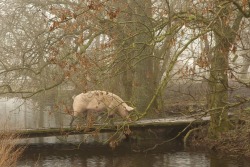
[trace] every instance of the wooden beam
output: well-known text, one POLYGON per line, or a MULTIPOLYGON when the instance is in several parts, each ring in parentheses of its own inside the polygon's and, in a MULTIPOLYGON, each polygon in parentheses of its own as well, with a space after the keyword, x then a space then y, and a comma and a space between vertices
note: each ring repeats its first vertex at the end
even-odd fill
POLYGON ((16 133, 20 135, 20 137, 24 138, 39 137, 58 136, 63 135, 87 134, 95 133, 114 132, 118 130, 122 130, 125 127, 129 127, 130 130, 142 130, 152 128, 158 128, 156 127, 163 128, 161 127, 169 128, 169 127, 173 128, 182 126, 183 127, 187 126, 191 124, 196 126, 198 125, 205 124, 209 122, 209 118, 204 118, 197 120, 193 118, 175 117, 177 118, 167 118, 157 119, 141 120, 133 122, 115 122, 115 126, 95 124, 92 128, 87 128, 86 126, 79 128, 74 127, 72 128, 63 127, 61 128, 52 128, 30 129, 20 129, 11 131, 12 133, 16 133))

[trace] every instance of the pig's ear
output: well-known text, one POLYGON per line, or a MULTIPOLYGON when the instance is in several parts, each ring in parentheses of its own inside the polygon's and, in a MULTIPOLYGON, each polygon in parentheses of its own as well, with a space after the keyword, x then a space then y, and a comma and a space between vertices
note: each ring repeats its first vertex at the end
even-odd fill
POLYGON ((126 111, 133 111, 134 109, 135 108, 129 106, 125 108, 128 110, 126 111))
POLYGON ((74 100, 76 96, 77 95, 73 95, 72 98, 74 100))

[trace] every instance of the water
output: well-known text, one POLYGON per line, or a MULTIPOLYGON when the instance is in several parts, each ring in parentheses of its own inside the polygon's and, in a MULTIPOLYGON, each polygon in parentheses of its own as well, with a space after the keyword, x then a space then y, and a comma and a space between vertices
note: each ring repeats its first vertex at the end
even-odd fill
POLYGON ((170 151, 151 153, 143 153, 129 152, 124 148, 117 150, 111 150, 105 146, 101 147, 95 146, 84 146, 80 148, 74 150, 71 146, 53 145, 33 146, 27 150, 18 164, 18 167, 27 167, 31 166, 44 167, 107 167, 163 167, 236 167, 240 166, 242 167, 246 167, 250 165, 250 163, 246 162, 243 160, 239 160, 228 157, 221 158, 207 153, 201 152, 186 152, 182 150, 170 151))
POLYGON ((96 144, 84 144, 79 147, 75 145, 67 144, 41 144, 29 146, 23 156, 18 163, 18 167, 28 167, 32 166, 41 167, 106 167, 173 167, 239 167, 249 167, 250 163, 247 161, 228 156, 228 157, 218 155, 205 152, 195 151, 186 151, 178 144, 175 148, 174 145, 169 145, 163 146, 165 149, 155 150, 152 152, 142 153, 144 152, 136 152, 132 150, 133 146, 129 143, 123 143, 122 145, 113 150, 107 146, 96 144))

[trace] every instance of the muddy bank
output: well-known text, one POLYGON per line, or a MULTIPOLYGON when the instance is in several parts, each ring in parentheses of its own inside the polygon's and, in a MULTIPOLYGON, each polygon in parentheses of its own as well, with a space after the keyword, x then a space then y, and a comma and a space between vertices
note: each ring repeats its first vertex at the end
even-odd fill
POLYGON ((212 139, 207 136, 208 132, 208 124, 207 126, 203 126, 201 127, 190 135, 188 141, 188 148, 191 149, 201 149, 214 152, 219 153, 223 155, 231 155, 237 157, 244 157, 248 159, 250 159, 250 142, 249 137, 250 139, 249 125, 236 125, 239 126, 235 128, 223 133, 218 139, 212 139))

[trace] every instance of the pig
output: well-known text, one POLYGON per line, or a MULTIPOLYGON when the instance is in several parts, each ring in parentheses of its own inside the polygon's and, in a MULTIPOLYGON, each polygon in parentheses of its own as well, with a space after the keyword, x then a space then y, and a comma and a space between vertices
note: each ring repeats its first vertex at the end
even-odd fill
POLYGON ((134 108, 128 105, 118 96, 110 92, 97 90, 94 91, 90 91, 86 93, 82 93, 72 98, 74 99, 73 103, 73 112, 72 119, 70 123, 70 127, 72 127, 72 124, 75 118, 81 114, 86 115, 88 115, 90 111, 91 112, 104 112, 106 111, 109 117, 113 116, 116 112, 117 113, 123 118, 129 120, 129 112, 134 110, 134 108))

